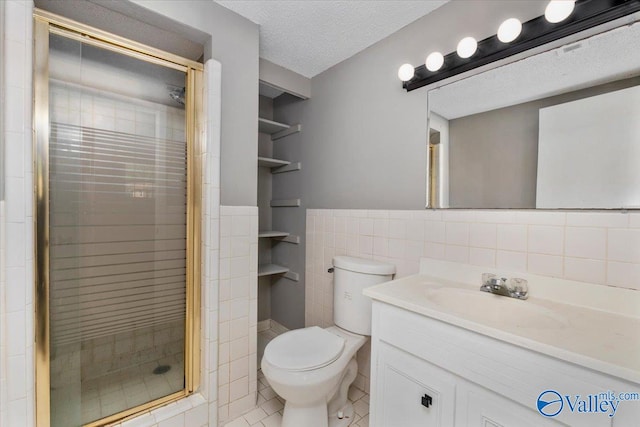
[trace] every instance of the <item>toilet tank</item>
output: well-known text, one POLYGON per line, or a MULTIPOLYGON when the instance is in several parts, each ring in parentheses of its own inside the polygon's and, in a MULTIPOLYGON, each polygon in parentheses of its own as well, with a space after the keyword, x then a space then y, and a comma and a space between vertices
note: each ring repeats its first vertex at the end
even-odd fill
POLYGON ((356 334, 365 335, 371 335, 371 311, 372 303, 370 298, 363 295, 362 290, 374 285, 392 280, 392 276, 396 270, 395 265, 388 263, 372 260, 343 256, 337 256, 333 258, 334 274, 334 323, 339 327, 356 334))

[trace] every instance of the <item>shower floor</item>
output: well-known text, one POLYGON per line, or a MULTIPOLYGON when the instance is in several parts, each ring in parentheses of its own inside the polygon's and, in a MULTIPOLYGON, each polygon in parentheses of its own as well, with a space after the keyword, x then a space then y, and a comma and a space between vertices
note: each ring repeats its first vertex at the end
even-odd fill
POLYGON ((80 387, 69 386, 52 396, 52 404, 57 410, 52 412, 52 426, 70 426, 86 424, 184 389, 184 368, 182 355, 175 355, 129 369, 83 381, 80 387), (167 365, 171 367, 167 372, 160 374, 153 374, 154 368, 167 365), (81 397, 81 408, 78 408, 78 391, 81 397))
POLYGON ((165 396, 183 389, 184 385, 184 366, 181 354, 169 358, 150 363, 114 374, 110 374, 83 382, 82 387, 82 420, 84 424, 102 418, 165 396), (169 371, 159 374, 154 374, 154 370, 159 366, 170 366, 169 371))
POLYGON ((87 339, 80 342, 72 342, 56 346, 51 358, 51 426, 56 427, 71 427, 83 425, 177 392, 184 388, 184 324, 179 320, 126 331, 117 334, 87 339))

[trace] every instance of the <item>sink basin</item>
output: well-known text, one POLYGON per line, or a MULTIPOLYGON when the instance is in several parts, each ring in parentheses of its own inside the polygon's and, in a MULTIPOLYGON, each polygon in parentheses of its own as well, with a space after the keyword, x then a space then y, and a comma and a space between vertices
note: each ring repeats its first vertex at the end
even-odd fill
POLYGON ((495 295, 478 290, 474 290, 450 287, 443 287, 426 291, 426 296, 436 307, 451 313, 470 320, 504 326, 509 325, 520 328, 537 329, 546 329, 563 328, 567 326, 567 322, 564 317, 545 307, 526 301, 495 295))

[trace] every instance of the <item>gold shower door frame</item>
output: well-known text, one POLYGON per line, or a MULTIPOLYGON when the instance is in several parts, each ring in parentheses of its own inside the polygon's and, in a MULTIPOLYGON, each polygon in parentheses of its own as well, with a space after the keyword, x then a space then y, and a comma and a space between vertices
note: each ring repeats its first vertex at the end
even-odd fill
POLYGON ((36 426, 41 427, 50 427, 50 366, 49 269, 49 34, 52 33, 152 63, 185 72, 187 77, 185 105, 186 115, 187 172, 187 249, 185 343, 185 389, 85 425, 85 427, 96 427, 123 420, 185 397, 198 388, 200 381, 200 367, 201 295, 200 288, 201 266, 201 242, 202 174, 204 139, 204 125, 202 92, 203 78, 203 65, 199 63, 105 32, 48 12, 36 9, 34 13, 34 169, 35 191, 34 195, 35 217, 34 230, 35 246, 35 348, 36 426))

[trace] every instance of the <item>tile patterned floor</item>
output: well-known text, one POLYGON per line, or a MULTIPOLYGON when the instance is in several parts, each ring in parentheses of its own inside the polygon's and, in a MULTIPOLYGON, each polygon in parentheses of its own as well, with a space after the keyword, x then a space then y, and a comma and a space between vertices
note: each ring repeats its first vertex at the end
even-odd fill
POLYGON ((259 367, 267 344, 279 334, 272 329, 268 329, 263 331, 258 332, 257 343, 258 341, 257 352, 257 357, 258 369, 259 367))
MULTIPOLYGON (((266 379, 260 370, 258 372, 258 389, 257 408, 246 414, 226 424, 225 427, 280 427, 282 419, 284 404, 284 400, 278 396, 268 384, 266 379)), ((369 427, 369 395, 366 393, 352 386, 349 391, 348 396, 354 407, 355 415, 353 422, 349 425, 352 427, 369 427)))

